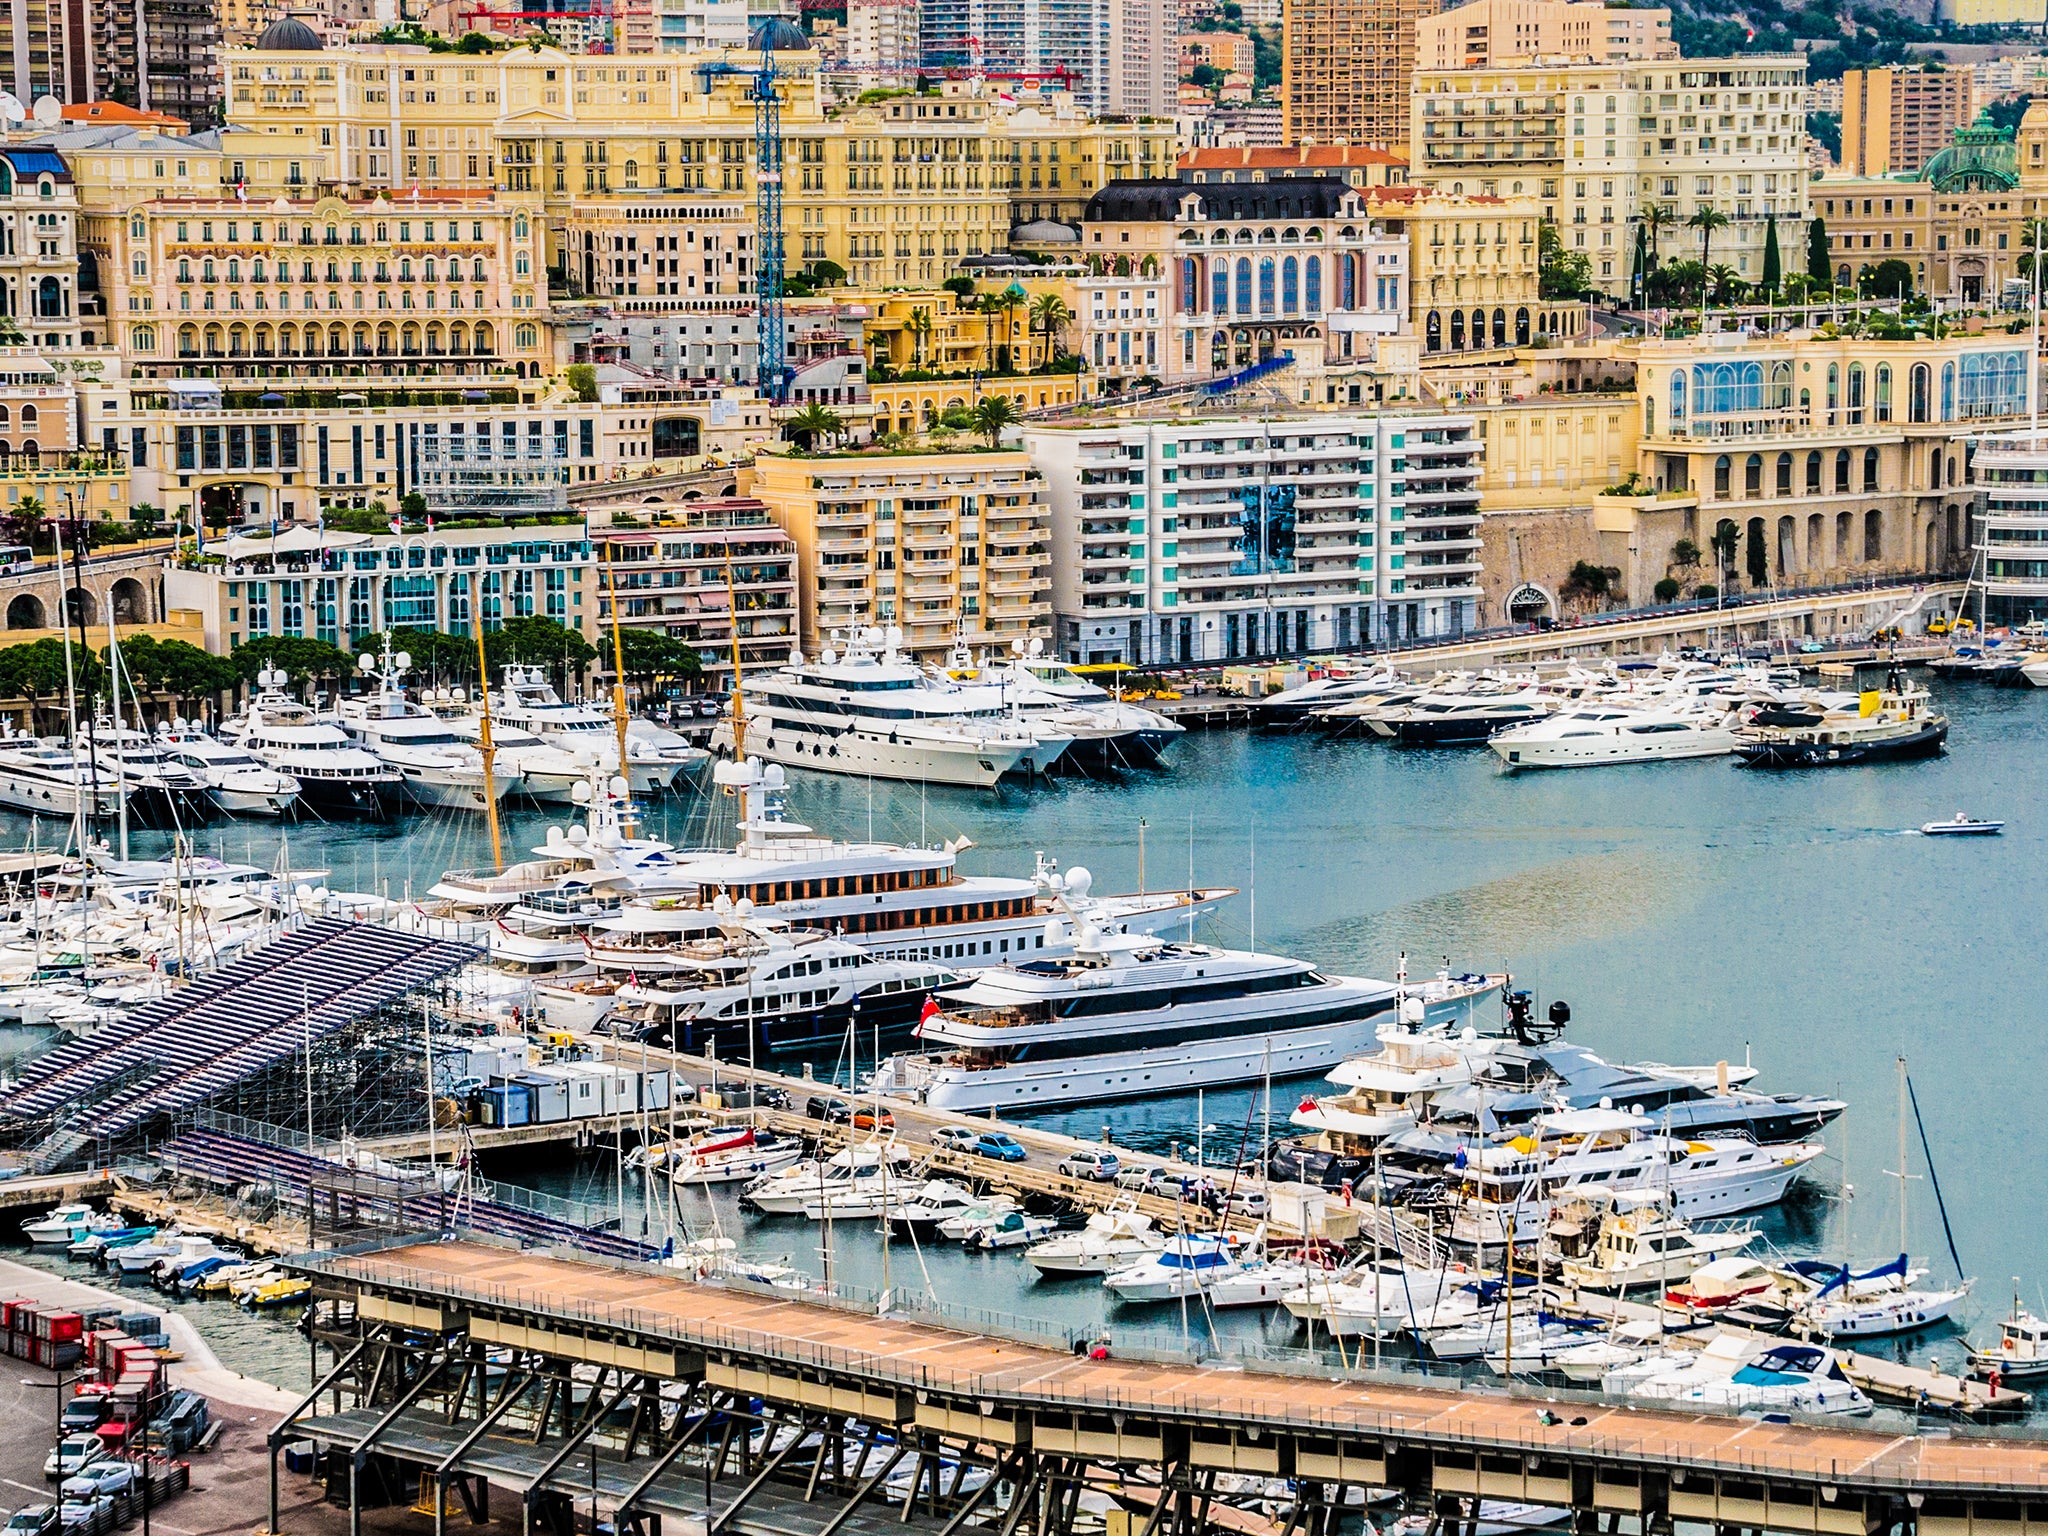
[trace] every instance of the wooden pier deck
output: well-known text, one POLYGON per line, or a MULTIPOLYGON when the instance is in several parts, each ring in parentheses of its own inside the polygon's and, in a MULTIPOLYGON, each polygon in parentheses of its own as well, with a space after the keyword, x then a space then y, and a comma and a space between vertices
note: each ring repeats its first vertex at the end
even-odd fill
POLYGON ((494 1337, 515 1319, 528 1339, 548 1338, 556 1348, 649 1356, 664 1348, 680 1369, 687 1353, 715 1362, 764 1399, 782 1392, 901 1396, 894 1410, 924 1423, 923 1407, 962 1403, 971 1432, 997 1438, 996 1419, 1014 1444, 1021 1424, 1071 1439, 1080 1433, 1129 1443, 1107 1459, 1158 1459, 1165 1424, 1243 1448, 1276 1433, 1350 1446, 1383 1477, 1396 1448, 1428 1450, 1455 1474, 1472 1452, 1471 1475, 1483 1484, 1491 1457, 1505 1452, 1495 1484, 1461 1490, 1508 1496, 1504 1479, 1535 1481, 1546 1464, 1593 1466, 1599 1474, 1669 1477, 1674 1494, 1724 1476, 1762 1503, 1761 1485, 1805 1492, 1806 1526, 1784 1526, 1759 1515, 1750 1525, 1862 1532, 1865 1524, 1816 1523, 1815 1493, 1829 1504, 1845 1492, 1932 1495, 2048 1494, 2048 1442, 2033 1439, 1884 1434, 1863 1429, 1567 1404, 1548 1414, 1541 1400, 1383 1383, 1076 1356, 1001 1338, 692 1282, 684 1277, 460 1242, 443 1242, 290 1260, 326 1291, 356 1294, 359 1308, 416 1327, 429 1318, 445 1332, 490 1314, 494 1337))

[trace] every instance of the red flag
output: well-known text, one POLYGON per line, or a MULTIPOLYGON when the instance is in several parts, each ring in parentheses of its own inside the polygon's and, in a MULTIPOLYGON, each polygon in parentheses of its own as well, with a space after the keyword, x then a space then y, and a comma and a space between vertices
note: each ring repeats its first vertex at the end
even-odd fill
POLYGON ((922 1006, 915 1033, 920 1039, 923 1035, 925 1026, 932 1018, 943 1012, 935 997, 928 994, 922 1006))

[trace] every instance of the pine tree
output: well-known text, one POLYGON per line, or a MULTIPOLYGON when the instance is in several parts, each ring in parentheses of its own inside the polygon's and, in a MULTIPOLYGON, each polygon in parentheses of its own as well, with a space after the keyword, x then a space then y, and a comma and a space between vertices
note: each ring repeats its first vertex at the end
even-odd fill
POLYGON ((1809 222, 1808 229, 1806 270, 1810 283, 1817 289, 1830 289, 1833 284, 1829 240, 1823 220, 1815 216, 1809 222))
POLYGON ((1781 256, 1774 215, 1768 219, 1765 251, 1763 257, 1761 288, 1766 295, 1775 296, 1780 287, 1782 279, 1781 256))

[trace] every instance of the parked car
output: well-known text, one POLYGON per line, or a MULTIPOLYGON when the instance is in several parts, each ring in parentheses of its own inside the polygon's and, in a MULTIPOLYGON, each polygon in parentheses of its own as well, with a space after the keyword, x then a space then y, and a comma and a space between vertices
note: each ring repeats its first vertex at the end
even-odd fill
POLYGON ((814 1097, 807 1102, 806 1116, 830 1124, 850 1125, 857 1130, 894 1129, 893 1113, 885 1109, 878 1111, 872 1103, 851 1103, 842 1099, 823 1099, 814 1097))
POLYGON ((66 1434, 89 1432, 97 1428, 106 1418, 110 1408, 110 1401, 104 1391, 80 1393, 67 1403, 60 1417, 60 1428, 66 1434))
POLYGON ((1163 1165, 1144 1163, 1134 1163, 1124 1167, 1113 1181, 1122 1189, 1153 1193, 1156 1182, 1170 1177, 1163 1165))
POLYGON ((1225 1201, 1228 1211, 1261 1220, 1270 1214, 1270 1203, 1266 1190, 1254 1187, 1241 1187, 1228 1195, 1225 1201))
POLYGON ((1026 1149, 1012 1137, 1005 1133, 995 1132, 982 1132, 967 1149, 972 1154, 1008 1163, 1024 1162, 1028 1155, 1026 1149))
POLYGON ((1115 1182, 1121 1169, 1120 1156, 1112 1149, 1105 1147, 1083 1147, 1070 1152, 1056 1165, 1059 1172, 1078 1179, 1107 1183, 1115 1182))
POLYGON ((935 1146, 953 1151, 968 1151, 982 1134, 971 1127, 944 1125, 932 1131, 930 1139, 935 1146))
POLYGON ((57 1505, 44 1503, 28 1506, 13 1513, 4 1527, 4 1536, 49 1536, 58 1530, 60 1521, 57 1505))
POLYGON ((66 1498, 59 1507, 61 1529, 67 1531, 86 1529, 111 1530, 113 1515, 113 1502, 111 1498, 90 1495, 82 1498, 66 1498))
MULTIPOLYGON (((723 1108, 731 1109, 762 1108, 787 1112, 794 1106, 791 1097, 785 1090, 765 1085, 742 1085, 719 1088, 719 1094, 723 1108)), ((695 1090, 692 1086, 691 1092, 694 1097, 695 1090)))
POLYGON ((108 1458, 87 1466, 83 1471, 65 1480, 59 1489, 66 1499, 118 1495, 130 1491, 136 1485, 137 1473, 133 1464, 124 1460, 108 1458))
POLYGON ((58 1481, 73 1476, 104 1456, 105 1449, 99 1437, 93 1434, 69 1434, 59 1441, 45 1459, 44 1474, 47 1480, 58 1481))

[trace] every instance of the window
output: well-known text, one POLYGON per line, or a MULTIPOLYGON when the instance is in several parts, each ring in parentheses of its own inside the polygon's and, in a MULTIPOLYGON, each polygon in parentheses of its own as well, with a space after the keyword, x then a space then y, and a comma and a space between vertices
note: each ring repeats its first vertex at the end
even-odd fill
POLYGON ((1924 423, 1929 422, 1931 370, 1926 363, 1913 364, 1909 377, 1909 420, 1914 423, 1924 423))

